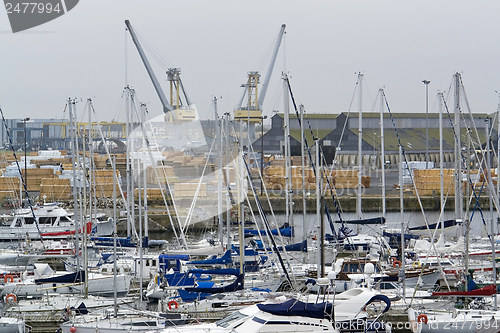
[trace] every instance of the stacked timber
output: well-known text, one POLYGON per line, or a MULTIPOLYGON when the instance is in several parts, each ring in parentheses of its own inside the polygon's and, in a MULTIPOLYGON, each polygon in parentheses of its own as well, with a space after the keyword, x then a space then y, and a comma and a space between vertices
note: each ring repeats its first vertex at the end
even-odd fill
POLYGON ((21 178, 19 177, 0 177, 0 200, 3 200, 9 198, 14 198, 19 197, 21 189, 22 189, 21 178))
POLYGON ((71 180, 62 178, 43 178, 40 187, 40 197, 45 199, 49 201, 70 200, 72 195, 71 180))
MULTIPOLYGON (((11 164, 11 163, 16 161, 15 157, 13 152, 5 152, 1 154, 0 161, 0 167, 3 168, 11 164)), ((18 153, 17 159, 18 157, 18 161, 20 161, 22 153, 21 154, 20 156, 18 153)))
MULTIPOLYGON (((335 185, 335 188, 340 189, 354 189, 358 187, 359 179, 359 171, 357 170, 343 169, 345 170, 335 170, 331 171, 330 175, 335 185)), ((369 188, 371 183, 371 176, 361 176, 361 186, 364 188, 369 188)))
MULTIPOLYGON (((163 190, 163 195, 162 194, 162 189, 156 188, 148 188, 147 191, 147 197, 148 201, 163 201, 163 196, 164 194, 166 199, 168 199, 167 195, 167 191, 163 190)), ((136 187, 136 189, 134 189, 134 196, 135 200, 138 200, 139 191, 136 187)), ((141 201, 143 198, 144 194, 141 190, 141 201)))
MULTIPOLYGON (((440 194, 440 184, 441 182, 440 169, 414 169, 413 172, 415 185, 414 194, 418 191, 418 195, 427 196, 440 194)), ((455 195, 455 185, 454 169, 443 169, 443 184, 444 194, 455 195)))
MULTIPOLYGON (((358 185, 358 170, 334 170, 329 173, 328 182, 337 189, 355 189, 358 185)), ((302 166, 291 166, 291 181, 293 190, 302 190, 302 176, 304 173, 306 190, 316 190, 316 178, 313 169, 310 167, 305 167, 303 172, 302 166)), ((271 189, 276 190, 281 189, 285 189, 286 176, 284 166, 276 166, 272 165, 264 169, 264 183, 267 189, 271 189)), ((371 177, 367 176, 362 176, 361 183, 362 187, 370 188, 371 177)), ((328 185, 326 179, 323 182, 326 188, 328 185)))
POLYGON ((42 180, 46 178, 58 178, 55 174, 53 169, 49 168, 43 168, 41 169, 26 169, 28 170, 21 169, 24 178, 27 184, 28 191, 40 191, 40 185, 42 184, 42 180), (27 176, 25 175, 27 170, 27 176))
POLYGON ((175 176, 174 169, 172 166, 164 165, 162 166, 148 166, 146 170, 146 179, 148 184, 162 185, 168 184, 178 183, 178 177, 175 176))
POLYGON ((107 160, 107 156, 105 155, 97 155, 93 157, 94 161, 94 165, 96 169, 104 169, 106 166, 107 160))
MULTIPOLYGON (((235 182, 236 176, 236 172, 234 168, 232 167, 223 167, 222 170, 222 177, 223 185, 227 184, 226 183, 227 176, 227 172, 229 172, 229 178, 228 180, 230 184, 234 184, 236 181, 235 182)), ((217 185, 218 179, 218 171, 215 175, 215 178, 214 185, 217 185)))
MULTIPOLYGON (((94 181, 96 193, 96 197, 105 197, 109 198, 113 197, 113 170, 94 170, 94 181)), ((118 185, 120 181, 120 172, 116 169, 116 175, 117 179, 116 184, 116 192, 118 196, 120 194, 118 185)))
MULTIPOLYGON (((178 198, 187 197, 191 197, 191 198, 195 196, 198 188, 199 183, 178 183, 174 184, 174 197, 178 198)), ((207 184, 205 183, 201 183, 200 188, 198 193, 198 197, 206 197, 207 195, 207 184)))
MULTIPOLYGON (((484 185, 487 186, 488 184, 487 172, 485 170, 484 172, 480 174, 479 181, 479 183, 477 183, 476 182, 475 187, 480 186, 482 186, 484 182, 484 185)), ((496 169, 492 169, 490 170, 492 179, 493 185, 496 185, 497 183, 498 177, 496 173, 496 169)))

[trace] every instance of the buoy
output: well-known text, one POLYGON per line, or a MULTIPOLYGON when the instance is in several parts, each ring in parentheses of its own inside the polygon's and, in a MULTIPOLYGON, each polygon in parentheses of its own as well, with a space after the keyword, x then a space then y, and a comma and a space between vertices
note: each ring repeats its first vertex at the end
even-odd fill
POLYGON ((168 307, 170 311, 173 308, 177 309, 178 307, 178 303, 176 301, 172 300, 168 302, 168 307))
POLYGON ((418 323, 423 322, 425 324, 429 323, 428 322, 428 318, 427 315, 423 314, 421 314, 417 317, 417 321, 418 323))
POLYGON ((76 332, 76 328, 77 327, 73 326, 71 327, 70 328, 70 332, 72 333, 76 332))
POLYGON ((419 261, 415 261, 414 263, 413 261, 413 267, 414 269, 421 268, 421 263, 419 261))
POLYGON ((393 263, 393 267, 400 267, 402 266, 402 262, 398 260, 395 260, 393 263))
POLYGON ((13 281, 14 283, 14 279, 12 275, 8 274, 9 275, 5 275, 4 280, 5 283, 9 282, 8 281, 12 283, 13 281))
POLYGON ((13 302, 17 302, 17 296, 14 294, 8 294, 5 299, 6 301, 6 303, 10 303, 11 301, 13 302))

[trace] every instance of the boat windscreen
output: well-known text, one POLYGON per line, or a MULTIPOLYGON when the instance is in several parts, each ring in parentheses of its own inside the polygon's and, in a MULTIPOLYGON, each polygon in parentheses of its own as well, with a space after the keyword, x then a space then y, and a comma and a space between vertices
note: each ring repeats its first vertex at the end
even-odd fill
POLYGON ((226 328, 230 326, 233 323, 243 318, 248 317, 248 316, 238 311, 238 312, 233 313, 216 322, 216 325, 221 327, 226 328))

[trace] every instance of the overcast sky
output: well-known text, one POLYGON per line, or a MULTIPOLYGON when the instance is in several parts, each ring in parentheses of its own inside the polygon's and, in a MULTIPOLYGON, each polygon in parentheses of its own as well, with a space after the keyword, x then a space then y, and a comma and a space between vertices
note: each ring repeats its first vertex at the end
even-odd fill
MULTIPOLYGON (((437 90, 448 90, 454 72, 461 71, 472 112, 494 112, 497 108, 500 85, 499 1, 423 1, 254 0, 250 1, 228 0, 82 0, 72 11, 48 23, 21 33, 12 34, 5 9, 0 10, 0 104, 6 118, 62 118, 67 97, 92 98, 100 120, 124 120, 120 107, 123 88, 128 83, 135 89, 139 100, 146 103, 151 115, 161 115, 160 103, 129 36, 125 32, 124 20, 129 19, 134 27, 151 42, 168 61, 168 66, 181 68, 183 82, 201 117, 206 119, 211 113, 213 96, 222 97, 219 101, 219 112, 232 112, 242 93, 240 85, 245 82, 248 71, 258 70, 265 74, 271 49, 281 24, 285 23, 287 33, 281 48, 264 106, 264 114, 271 115, 274 108, 282 111, 281 72, 285 69, 291 77, 292 88, 297 102, 303 103, 308 113, 338 113, 349 109, 358 71, 365 73, 363 110, 371 110, 378 89, 384 87, 392 112, 425 112, 425 87, 421 80, 430 80, 429 93, 430 112, 438 112, 435 103, 437 90)), ((167 90, 163 68, 150 57, 158 78, 167 90)), ((358 106, 355 100, 352 110, 356 111, 358 106)))

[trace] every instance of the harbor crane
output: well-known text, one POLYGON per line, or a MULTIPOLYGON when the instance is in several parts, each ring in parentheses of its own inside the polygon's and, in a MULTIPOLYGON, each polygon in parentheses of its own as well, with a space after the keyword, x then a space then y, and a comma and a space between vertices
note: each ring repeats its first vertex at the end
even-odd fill
POLYGON ((170 83, 170 104, 167 99, 156 77, 133 28, 129 20, 125 20, 125 24, 129 33, 152 82, 158 96, 162 104, 165 115, 165 120, 168 122, 188 122, 196 119, 196 110, 192 104, 187 94, 180 78, 181 68, 169 68, 166 73, 167 79, 170 83), (184 106, 181 101, 181 90, 186 103, 184 106))
POLYGON ((261 75, 256 71, 248 72, 248 78, 247 83, 242 85, 245 89, 236 110, 234 112, 234 120, 249 124, 248 132, 249 138, 255 138, 255 124, 262 122, 262 107, 276 60, 283 36, 285 32, 286 25, 282 23, 268 69, 262 85, 260 94, 259 96, 258 87, 261 75), (244 105, 245 100, 245 96, 247 97, 246 101, 246 105, 244 105))

